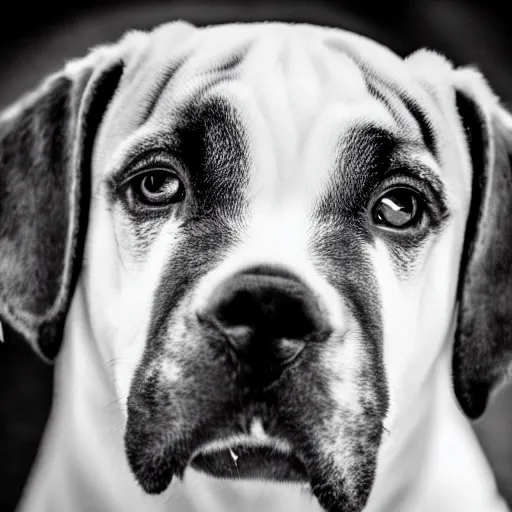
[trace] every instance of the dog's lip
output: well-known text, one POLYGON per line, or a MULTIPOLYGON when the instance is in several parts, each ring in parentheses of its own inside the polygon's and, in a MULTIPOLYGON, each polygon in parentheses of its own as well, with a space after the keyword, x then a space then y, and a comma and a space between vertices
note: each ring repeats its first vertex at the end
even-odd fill
POLYGON ((189 463, 191 467, 217 478, 254 479, 288 482, 298 482, 305 483, 309 481, 306 469, 298 455, 292 451, 287 443, 279 442, 268 442, 256 440, 249 438, 239 438, 235 437, 206 445, 195 451, 189 463))

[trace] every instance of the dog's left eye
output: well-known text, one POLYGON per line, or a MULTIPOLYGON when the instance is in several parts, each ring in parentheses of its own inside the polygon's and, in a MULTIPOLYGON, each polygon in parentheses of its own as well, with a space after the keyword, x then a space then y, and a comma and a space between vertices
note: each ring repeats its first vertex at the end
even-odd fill
POLYGON ((182 201, 185 195, 185 189, 183 183, 175 173, 164 169, 156 169, 139 175, 133 179, 130 185, 137 200, 148 206, 165 206, 182 201))
POLYGON ((378 199, 373 208, 372 215, 374 223, 379 226, 397 229, 406 229, 418 223, 421 219, 423 212, 422 202, 417 193, 405 187, 393 189, 387 192, 378 199))

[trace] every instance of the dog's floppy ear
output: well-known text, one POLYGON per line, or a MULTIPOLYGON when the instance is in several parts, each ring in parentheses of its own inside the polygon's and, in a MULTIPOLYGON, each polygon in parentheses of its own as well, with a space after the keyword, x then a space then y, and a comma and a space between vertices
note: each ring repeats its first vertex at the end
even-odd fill
POLYGON ((512 362, 512 118, 493 94, 483 78, 477 71, 470 69, 455 70, 456 103, 465 133, 473 171, 471 205, 466 227, 464 248, 459 278, 459 307, 454 349, 453 372, 455 393, 465 413, 471 418, 477 418, 484 412, 490 392, 509 375, 512 362))
POLYGON ((0 114, 0 318, 4 326, 6 336, 23 337, 46 360, 53 360, 59 348, 66 314, 80 267, 88 213, 91 150, 97 128, 122 75, 123 65, 121 54, 114 46, 97 48, 86 58, 69 63, 64 69, 48 78, 40 87, 0 114))

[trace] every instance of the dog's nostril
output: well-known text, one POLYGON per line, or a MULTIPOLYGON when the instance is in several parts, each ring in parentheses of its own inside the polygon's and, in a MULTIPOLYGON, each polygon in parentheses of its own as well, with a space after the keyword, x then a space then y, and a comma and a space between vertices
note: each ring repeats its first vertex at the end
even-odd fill
POLYGON ((263 370, 285 365, 296 358, 308 342, 320 339, 328 333, 328 325, 315 298, 309 288, 290 274, 280 275, 276 273, 271 275, 247 271, 232 277, 223 283, 215 292, 206 311, 201 312, 200 318, 206 319, 222 332, 245 363, 263 370))
POLYGON ((215 312, 217 320, 226 328, 241 326, 246 326, 260 333, 279 338, 287 338, 302 339, 314 332, 316 328, 316 313, 309 303, 309 299, 305 297, 301 285, 281 278, 245 275, 238 279, 224 290, 217 303, 215 312))

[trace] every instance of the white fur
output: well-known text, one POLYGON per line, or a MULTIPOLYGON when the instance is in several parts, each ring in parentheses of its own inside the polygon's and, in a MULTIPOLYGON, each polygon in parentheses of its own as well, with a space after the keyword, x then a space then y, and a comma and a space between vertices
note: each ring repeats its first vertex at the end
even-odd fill
MULTIPOLYGON (((248 191, 250 207, 240 241, 220 265, 200 279, 169 324, 174 333, 187 333, 182 317, 187 309, 198 311, 205 307, 214 288, 235 272, 257 263, 278 263, 297 273, 315 293, 335 332, 322 360, 324 370, 333 376, 329 392, 339 406, 357 415, 360 408, 356 377, 363 360, 362 341, 348 306, 318 270, 322 262, 314 261, 309 244, 315 230, 333 228, 312 218, 311 212, 333 173, 337 143, 347 130, 368 120, 393 132, 398 130, 388 112, 366 92, 358 67, 325 42, 337 41, 370 59, 377 72, 422 97, 442 129, 441 169, 437 169, 448 191, 451 215, 448 227, 424 244, 414 266, 398 277, 389 248, 381 238, 365 249, 377 276, 384 327, 383 356, 390 401, 375 483, 365 512, 501 512, 507 508, 496 492, 493 476, 469 426, 455 403, 449 379, 456 281, 471 182, 469 162, 450 97, 454 72, 445 61, 432 54, 420 54, 405 62, 378 45, 362 37, 331 29, 273 24, 212 27, 200 31, 183 24, 159 28, 150 35, 130 35, 136 49, 127 64, 127 71, 104 119, 94 151, 93 194, 84 267, 67 321, 65 342, 56 367, 57 396, 43 444, 20 510, 24 512, 81 512, 95 507, 101 511, 179 510, 215 510, 319 511, 318 503, 300 486, 255 482, 216 481, 188 469, 183 482, 174 482, 161 496, 145 496, 129 471, 121 441, 126 419, 126 400, 135 370, 142 357, 154 290, 169 258, 180 243, 179 223, 172 218, 162 224, 145 257, 135 256, 134 243, 120 208, 106 209, 105 179, 124 162, 129 149, 159 133, 164 133, 178 109, 205 81, 203 69, 222 61, 248 41, 256 42, 240 67, 238 80, 219 84, 214 91, 236 105, 248 134, 251 156, 248 191), (187 55, 193 49, 193 55, 179 71, 177 82, 164 91, 151 118, 139 129, 140 113, 156 83, 159 69, 173 56, 187 55), (422 58, 429 63, 428 77, 421 68, 422 58), (334 342, 350 332, 342 344, 334 342)), ((200 450, 232 449, 237 443, 270 445, 285 453, 290 449, 286 441, 270 438, 258 422, 252 424, 251 435, 214 442, 200 450)), ((335 442, 322 445, 321 450, 337 461, 347 455, 343 437, 336 438, 335 425, 324 425, 335 442)), ((168 383, 178 382, 183 374, 183 362, 163 363, 168 383)), ((412 156, 433 167, 433 163, 424 153, 412 156)))

